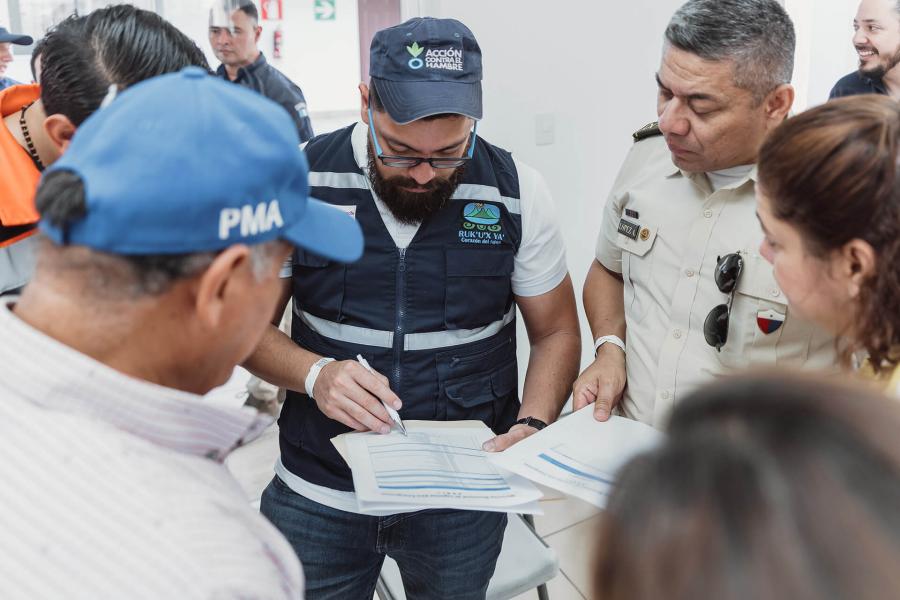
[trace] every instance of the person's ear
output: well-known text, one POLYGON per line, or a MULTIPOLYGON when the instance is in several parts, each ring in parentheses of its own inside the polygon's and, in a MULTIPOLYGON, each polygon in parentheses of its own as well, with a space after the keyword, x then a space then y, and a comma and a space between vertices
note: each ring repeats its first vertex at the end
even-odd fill
POLYGON ((258 43, 260 39, 263 30, 262 26, 257 25, 254 29, 255 29, 255 42, 258 43))
POLYGON ((854 299, 858 297, 865 282, 876 274, 877 264, 877 254, 873 247, 867 242, 857 238, 846 243, 839 251, 841 256, 842 272, 846 281, 848 296, 854 299))
POLYGON ((199 321, 209 330, 216 330, 228 325, 225 321, 229 313, 229 308, 235 295, 241 291, 242 282, 241 278, 246 276, 246 272, 250 267, 250 247, 240 244, 228 248, 218 254, 207 269, 199 277, 197 282, 194 302, 196 315, 199 321))
POLYGON ((64 153, 76 131, 76 127, 67 116, 57 113, 47 117, 44 122, 44 129, 59 155, 64 153))
POLYGON ((363 122, 367 125, 369 125, 368 111, 369 105, 369 90, 368 86, 364 83, 360 83, 358 87, 360 93, 361 107, 361 118, 363 122))
POLYGON ((795 89, 789 84, 782 84, 768 94, 765 101, 766 117, 776 125, 787 119, 795 98, 795 89))

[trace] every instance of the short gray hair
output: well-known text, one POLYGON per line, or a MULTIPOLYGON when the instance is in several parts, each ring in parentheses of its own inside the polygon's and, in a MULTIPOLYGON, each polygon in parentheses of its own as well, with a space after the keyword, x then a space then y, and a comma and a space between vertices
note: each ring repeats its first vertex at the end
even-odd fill
POLYGON ((796 39, 792 21, 780 3, 775 0, 689 0, 673 16, 665 32, 666 41, 674 47, 711 61, 730 60, 734 61, 734 81, 738 87, 751 91, 758 102, 779 85, 789 83, 792 77, 796 39))

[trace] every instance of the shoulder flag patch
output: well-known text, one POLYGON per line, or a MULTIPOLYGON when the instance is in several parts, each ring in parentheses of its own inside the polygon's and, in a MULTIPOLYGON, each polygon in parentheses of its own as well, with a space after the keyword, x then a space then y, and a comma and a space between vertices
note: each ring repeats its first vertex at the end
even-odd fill
POLYGON ((633 133, 634 142, 638 142, 651 137, 662 135, 661 131, 659 128, 658 122, 652 122, 633 133))

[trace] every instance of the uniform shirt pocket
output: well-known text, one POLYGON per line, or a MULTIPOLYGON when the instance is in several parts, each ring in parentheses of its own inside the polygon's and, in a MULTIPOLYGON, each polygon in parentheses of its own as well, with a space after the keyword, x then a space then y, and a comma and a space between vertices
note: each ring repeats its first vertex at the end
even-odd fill
POLYGON ((642 223, 626 218, 622 218, 619 224, 619 231, 616 238, 616 243, 622 251, 622 276, 626 284, 624 300, 626 312, 636 323, 642 321, 650 304, 650 286, 653 275, 653 265, 655 253, 651 252, 655 244, 658 233, 658 225, 642 223))
MULTIPOLYGON (((728 339, 720 354, 721 363, 731 368, 745 368, 751 366, 778 365, 779 352, 788 324, 788 311, 787 300, 774 278, 772 266, 760 256, 749 252, 741 252, 744 259, 744 270, 738 281, 729 319, 728 339)), ((794 350, 803 354, 797 357, 805 360, 805 349, 794 350)))

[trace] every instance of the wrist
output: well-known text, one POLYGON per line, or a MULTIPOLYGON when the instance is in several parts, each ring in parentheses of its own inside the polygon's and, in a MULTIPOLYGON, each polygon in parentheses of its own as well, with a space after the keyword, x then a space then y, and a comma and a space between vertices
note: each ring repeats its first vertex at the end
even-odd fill
POLYGON ((309 397, 314 399, 314 395, 313 393, 316 381, 322 369, 328 364, 335 361, 335 358, 323 357, 314 362, 310 367, 309 371, 305 380, 305 392, 309 397))
POLYGON ((515 424, 518 425, 526 425, 538 431, 543 429, 549 424, 542 420, 535 417, 530 416, 526 416, 526 417, 518 419, 515 424))
POLYGON ((594 343, 595 356, 598 356, 604 348, 610 352, 610 348, 614 347, 621 351, 623 355, 626 354, 626 350, 625 343, 622 339, 615 335, 606 335, 597 338, 594 343))

